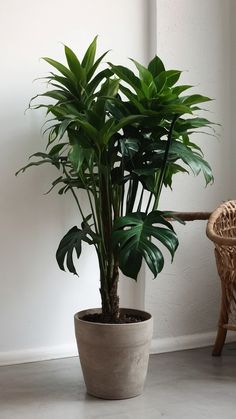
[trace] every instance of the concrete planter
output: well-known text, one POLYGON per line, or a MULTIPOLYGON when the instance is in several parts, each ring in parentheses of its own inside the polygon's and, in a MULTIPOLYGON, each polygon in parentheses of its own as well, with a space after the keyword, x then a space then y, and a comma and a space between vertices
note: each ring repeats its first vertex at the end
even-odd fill
POLYGON ((121 309, 121 311, 126 313, 142 315, 146 320, 142 322, 123 324, 112 324, 94 323, 82 320, 81 319, 85 314, 98 313, 99 309, 83 310, 74 316, 75 324, 75 330, 79 354, 85 382, 88 393, 99 398, 110 399, 123 399, 137 396, 142 393, 147 371, 149 356, 149 351, 153 327, 153 320, 150 314, 142 311, 130 309, 121 309))

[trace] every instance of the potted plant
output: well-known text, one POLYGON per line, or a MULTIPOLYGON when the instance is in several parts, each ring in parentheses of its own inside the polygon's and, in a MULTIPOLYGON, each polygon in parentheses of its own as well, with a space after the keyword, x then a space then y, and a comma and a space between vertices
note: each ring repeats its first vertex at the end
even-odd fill
POLYGON ((82 225, 72 227, 61 240, 56 255, 59 268, 77 274, 73 257, 80 257, 83 241, 96 248, 100 271, 101 309, 86 310, 75 314, 75 329, 83 372, 88 392, 98 397, 115 399, 132 397, 141 393, 147 370, 149 346, 152 335, 152 318, 150 314, 136 310, 120 308, 117 290, 120 269, 126 276, 136 280, 143 260, 145 261, 155 277, 163 270, 164 258, 159 245, 167 247, 172 259, 178 246, 178 240, 170 220, 174 215, 170 212, 164 212, 159 209, 159 200, 163 186, 171 188, 173 175, 191 170, 195 176, 202 172, 207 185, 213 180, 210 165, 204 160, 201 148, 190 140, 190 136, 200 128, 210 127, 211 122, 194 114, 200 110, 199 103, 208 102, 210 98, 197 94, 187 95, 183 93, 192 86, 186 85, 176 85, 181 74, 180 70, 166 70, 160 58, 155 56, 146 68, 132 59, 137 74, 127 67, 107 63, 105 68, 99 70, 101 62, 107 53, 96 59, 96 37, 80 61, 71 49, 65 46, 66 66, 49 58, 44 58, 54 69, 46 79, 51 89, 37 96, 52 99, 53 103, 36 104, 35 108, 44 107, 50 117, 47 121, 48 144, 45 152, 37 152, 32 156, 37 158, 19 171, 25 171, 27 167, 50 163, 61 173, 53 182, 51 189, 59 187, 58 194, 73 193, 82 225), (80 189, 86 190, 90 211, 86 212, 79 193, 80 189))

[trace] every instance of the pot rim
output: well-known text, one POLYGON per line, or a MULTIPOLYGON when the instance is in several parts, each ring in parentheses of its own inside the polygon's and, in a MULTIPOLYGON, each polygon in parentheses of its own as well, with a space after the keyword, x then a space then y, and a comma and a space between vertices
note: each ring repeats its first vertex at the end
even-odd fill
POLYGON ((123 307, 120 308, 120 311, 124 312, 139 313, 143 313, 148 317, 144 320, 139 322, 123 323, 109 323, 93 322, 81 319, 79 316, 86 314, 89 314, 89 312, 96 313, 101 313, 101 308, 99 307, 97 308, 91 308, 82 310, 74 314, 74 319, 81 322, 92 325, 105 326, 119 327, 132 326, 139 326, 142 324, 152 321, 153 319, 152 315, 148 312, 147 311, 138 309, 123 307))

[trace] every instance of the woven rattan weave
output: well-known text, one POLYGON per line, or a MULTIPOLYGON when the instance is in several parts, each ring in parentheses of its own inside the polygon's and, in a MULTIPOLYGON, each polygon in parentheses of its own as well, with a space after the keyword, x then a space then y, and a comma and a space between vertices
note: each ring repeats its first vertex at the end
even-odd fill
POLYGON ((221 306, 218 327, 218 332, 212 354, 215 356, 221 355, 222 349, 226 338, 227 330, 236 330, 236 200, 231 200, 220 205, 210 216, 207 226, 207 237, 215 243, 215 254, 217 267, 221 282, 221 287, 222 291, 221 298, 221 306))

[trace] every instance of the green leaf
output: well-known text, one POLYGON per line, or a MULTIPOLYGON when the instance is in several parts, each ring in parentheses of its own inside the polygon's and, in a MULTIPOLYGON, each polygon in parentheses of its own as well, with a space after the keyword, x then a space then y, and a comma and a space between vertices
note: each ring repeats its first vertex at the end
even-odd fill
POLYGON ((167 85, 168 87, 172 87, 179 79, 182 72, 178 70, 169 70, 165 72, 165 73, 167 80, 167 85))
POLYGON ((102 146, 105 146, 109 141, 109 140, 116 131, 114 131, 115 121, 115 119, 114 118, 110 118, 105 122, 103 126, 99 132, 99 141, 102 146))
POLYGON ((98 136, 98 132, 96 128, 92 126, 89 122, 85 121, 87 120, 81 116, 82 117, 77 117, 76 120, 81 126, 89 137, 95 142, 96 142, 98 136))
POLYGON ((145 118, 145 116, 141 115, 129 115, 129 116, 122 118, 117 125, 115 125, 112 131, 112 134, 114 134, 119 131, 119 130, 127 125, 129 125, 139 121, 145 118))
POLYGON ((190 129, 205 127, 212 125, 212 124, 208 119, 204 118, 196 117, 197 118, 179 119, 178 120, 175 125, 175 130, 176 130, 181 133, 183 133, 190 129))
POLYGON ((68 143, 62 143, 58 144, 55 144, 57 145, 53 146, 49 153, 50 156, 55 157, 53 156, 58 156, 58 155, 62 150, 64 147, 68 145, 68 143))
POLYGON ((172 180, 174 175, 178 173, 189 173, 186 169, 179 165, 175 163, 168 163, 166 167, 164 178, 164 184, 166 187, 169 186, 171 190, 172 188, 172 180))
POLYGON ((90 82, 86 87, 85 89, 86 91, 86 95, 88 96, 92 95, 92 94, 98 87, 100 83, 104 78, 108 78, 108 77, 112 76, 112 72, 108 69, 105 69, 98 73, 90 82))
POLYGON ((46 158, 44 159, 36 162, 32 162, 28 164, 20 169, 15 173, 16 176, 20 173, 26 172, 24 171, 30 167, 43 165, 42 164, 48 163, 52 164, 58 168, 59 170, 60 164, 50 159, 46 159, 46 158))
POLYGON ((121 79, 126 82, 131 86, 133 87, 136 92, 140 92, 141 88, 141 83, 138 77, 129 69, 125 67, 120 65, 116 66, 110 63, 109 64, 113 72, 121 79))
POLYGON ((76 78, 78 80, 79 80, 82 85, 85 83, 86 79, 86 75, 85 71, 82 67, 77 57, 73 51, 68 47, 66 45, 64 46, 66 58, 70 69, 76 78))
POLYGON ((119 90, 119 86, 120 80, 118 79, 111 79, 109 77, 101 87, 99 94, 99 96, 105 96, 105 98, 109 98, 110 97, 112 98, 117 95, 117 94, 119 90))
POLYGON ((49 80, 49 84, 55 87, 59 87, 61 89, 65 92, 69 92, 70 93, 74 96, 76 96, 78 93, 77 85, 77 81, 74 77, 74 75, 71 76, 71 78, 69 78, 61 76, 55 74, 51 80, 50 82, 49 80), (58 84, 59 82, 59 86, 58 84))
POLYGON ((121 138, 119 142, 120 144, 120 149, 123 156, 128 157, 131 159, 139 150, 140 145, 140 141, 138 139, 128 138, 121 138))
POLYGON ((97 35, 89 46, 86 52, 82 61, 82 65, 86 70, 87 73, 92 67, 93 66, 96 53, 97 39, 97 35))
POLYGON ((48 57, 43 57, 43 59, 55 68, 62 74, 67 78, 71 80, 75 80, 73 75, 71 71, 69 69, 59 62, 56 61, 48 57))
POLYGON ((142 113, 145 109, 140 102, 138 97, 127 88, 125 86, 121 85, 120 84, 120 88, 121 92, 125 94, 125 95, 135 107, 136 108, 142 113))
POLYGON ((174 87, 172 89, 173 94, 176 94, 178 96, 183 92, 193 87, 194 86, 188 85, 182 85, 174 87))
POLYGON ((156 239, 170 251, 172 258, 178 246, 178 240, 172 226, 164 217, 164 213, 158 211, 154 211, 147 215, 142 212, 136 212, 120 218, 116 220, 113 231, 112 238, 113 244, 119 256, 119 266, 124 274, 136 279, 141 265, 141 259, 144 258, 155 278, 163 268, 164 264, 164 259, 162 253, 155 243, 151 243, 151 237, 156 239), (131 263, 135 261, 137 259, 137 263, 131 263))
POLYGON ((184 98, 183 103, 186 105, 192 105, 205 102, 207 102, 213 100, 208 97, 197 94, 193 94, 195 95, 187 96, 188 97, 184 98))
POLYGON ((160 73, 165 71, 165 68, 163 63, 159 57, 157 56, 155 56, 150 62, 148 66, 148 70, 150 71, 154 78, 160 74, 160 73))
POLYGON ((159 94, 163 91, 165 87, 167 82, 166 73, 167 72, 163 72, 161 73, 157 76, 155 77, 154 82, 156 86, 157 92, 157 94, 159 94))
POLYGON ((75 250, 78 259, 80 257, 82 248, 82 241, 86 242, 89 244, 94 244, 94 240, 89 237, 90 231, 87 227, 84 229, 79 229, 75 226, 68 231, 68 232, 63 238, 60 243, 56 253, 56 258, 59 266, 61 270, 66 271, 64 266, 65 262, 67 267, 70 272, 77 275, 76 269, 74 265, 73 256, 73 251, 75 250))
POLYGON ((196 177, 202 170, 206 183, 206 185, 213 182, 214 179, 210 165, 198 153, 193 151, 190 147, 188 147, 181 143, 176 141, 172 141, 169 153, 169 159, 173 158, 176 160, 181 159, 191 170, 196 177))
POLYGON ((87 81, 89 81, 95 72, 103 58, 106 56, 109 51, 107 51, 98 58, 90 69, 87 74, 87 81))
POLYGON ((70 125, 73 121, 74 120, 66 119, 64 120, 63 120, 59 127, 58 132, 58 140, 60 140, 64 135, 66 131, 70 125))
POLYGON ((59 101, 64 101, 68 100, 71 96, 69 95, 69 91, 68 93, 63 90, 53 90, 46 92, 42 94, 36 96, 35 98, 40 96, 44 97, 49 97, 59 101))
POLYGON ((139 72, 140 79, 148 86, 153 82, 153 77, 150 71, 138 62, 133 59, 130 60, 135 64, 135 65, 139 72))
POLYGON ((70 151, 68 155, 69 161, 71 162, 74 169, 77 173, 79 172, 84 161, 85 156, 83 147, 77 143, 72 146, 70 151))

